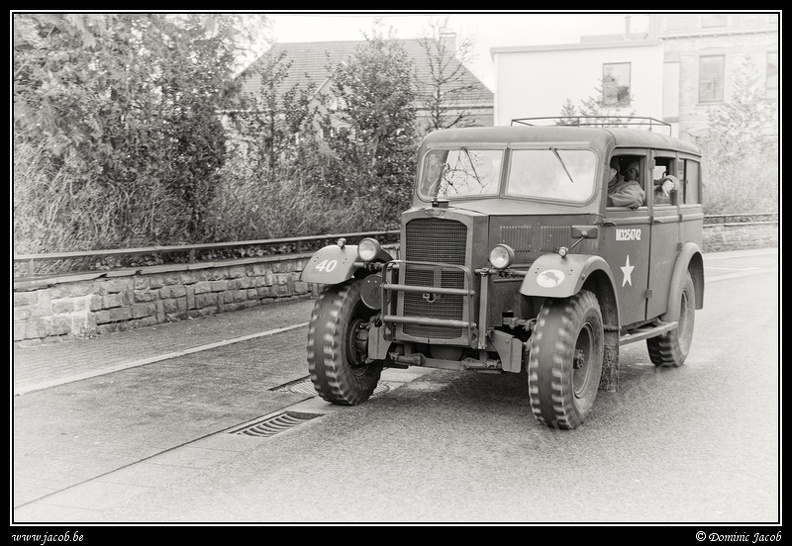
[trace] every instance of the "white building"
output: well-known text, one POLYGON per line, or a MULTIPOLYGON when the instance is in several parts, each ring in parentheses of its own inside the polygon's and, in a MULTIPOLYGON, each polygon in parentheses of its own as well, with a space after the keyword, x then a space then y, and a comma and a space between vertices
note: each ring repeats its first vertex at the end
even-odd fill
MULTIPOLYGON (((514 118, 559 116, 568 100, 579 110, 582 100, 602 98, 610 114, 644 116, 671 123, 674 136, 688 137, 705 126, 708 109, 729 100, 735 74, 745 57, 749 58, 768 101, 778 101, 779 13, 741 14, 700 13, 696 14, 652 14, 644 17, 648 22, 642 32, 633 32, 630 27, 631 16, 625 16, 625 32, 617 35, 583 37, 579 43, 559 45, 493 48, 491 52, 495 66, 496 88, 494 125, 509 125, 514 118)), ((768 128, 768 133, 777 135, 777 128, 768 128)))

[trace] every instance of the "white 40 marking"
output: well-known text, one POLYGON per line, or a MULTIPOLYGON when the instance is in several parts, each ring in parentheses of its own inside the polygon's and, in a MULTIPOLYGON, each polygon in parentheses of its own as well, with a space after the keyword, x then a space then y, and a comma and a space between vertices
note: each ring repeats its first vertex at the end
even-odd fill
POLYGON ((316 265, 314 269, 327 273, 332 272, 338 264, 337 260, 324 260, 316 265))

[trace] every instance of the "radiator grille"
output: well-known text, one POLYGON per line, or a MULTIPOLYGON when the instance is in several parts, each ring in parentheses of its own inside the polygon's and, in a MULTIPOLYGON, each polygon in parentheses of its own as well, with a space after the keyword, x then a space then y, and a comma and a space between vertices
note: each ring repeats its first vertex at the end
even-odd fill
MULTIPOLYGON (((410 261, 420 261, 458 265, 464 265, 466 261, 467 227, 458 221, 430 218, 411 220, 406 227, 405 260, 410 261)), ((420 293, 404 293, 404 316, 459 320, 463 319, 463 297, 455 295, 436 295, 431 303, 420 293)), ((448 288, 464 288, 464 272, 456 270, 442 271, 436 267, 407 264, 405 268, 404 284, 415 286, 438 286, 448 288)), ((410 336, 446 339, 459 338, 462 334, 460 329, 424 325, 404 324, 404 332, 410 336)))
POLYGON ((432 218, 416 219, 409 222, 406 227, 407 244, 406 249, 406 259, 412 261, 424 261, 436 263, 445 263, 459 265, 465 265, 465 257, 467 230, 465 225, 456 221, 432 218))

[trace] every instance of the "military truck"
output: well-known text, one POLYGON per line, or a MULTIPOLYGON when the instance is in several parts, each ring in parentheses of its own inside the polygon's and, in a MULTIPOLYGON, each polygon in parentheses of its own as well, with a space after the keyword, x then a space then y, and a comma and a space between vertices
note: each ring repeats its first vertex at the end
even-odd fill
POLYGON ((384 368, 424 367, 526 374, 533 416, 552 428, 574 429, 586 420, 599 390, 618 390, 620 346, 645 340, 649 358, 656 366, 677 367, 684 363, 691 347, 696 310, 703 308, 704 280, 701 246, 703 218, 700 150, 693 144, 656 130, 668 124, 649 118, 620 119, 620 126, 610 126, 601 119, 560 120, 548 125, 541 118, 514 120, 510 126, 438 130, 426 136, 420 146, 412 207, 402 213, 398 252, 386 250, 375 238, 366 238, 353 245, 340 240, 315 252, 301 274, 302 280, 323 286, 310 318, 307 346, 308 369, 315 389, 325 401, 349 406, 366 401, 373 393, 384 368), (646 200, 631 207, 608 206, 608 185, 614 168, 635 163, 646 200), (667 197, 655 187, 669 176, 676 184, 667 197))

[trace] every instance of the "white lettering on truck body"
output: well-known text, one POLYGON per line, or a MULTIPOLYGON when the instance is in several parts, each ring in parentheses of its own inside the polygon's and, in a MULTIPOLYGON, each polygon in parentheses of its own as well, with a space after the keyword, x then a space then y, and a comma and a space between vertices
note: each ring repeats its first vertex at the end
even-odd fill
POLYGON ((632 228, 628 229, 616 228, 616 241, 641 241, 641 229, 632 228))

